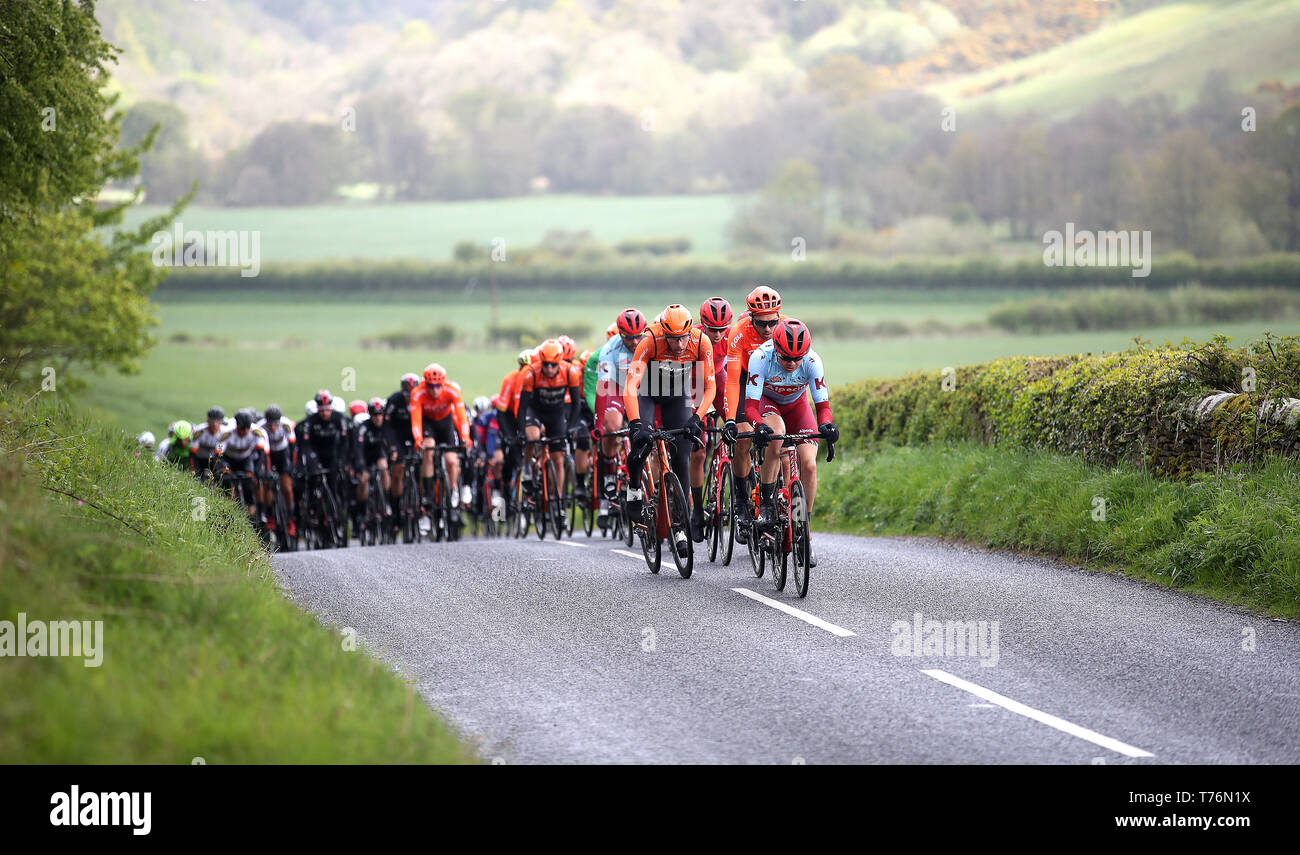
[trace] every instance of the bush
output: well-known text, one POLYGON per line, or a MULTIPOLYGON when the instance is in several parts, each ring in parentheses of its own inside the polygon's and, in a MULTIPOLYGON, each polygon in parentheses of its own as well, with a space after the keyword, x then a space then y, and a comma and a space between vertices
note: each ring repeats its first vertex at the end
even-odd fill
POLYGON ((1226 291, 1191 285, 1164 292, 1150 292, 1132 288, 1099 290, 1074 294, 1061 298, 1041 298, 1008 301, 995 308, 988 317, 989 325, 1013 332, 1030 332, 1122 329, 1181 323, 1196 324, 1290 317, 1300 312, 1300 295, 1278 289, 1226 291))

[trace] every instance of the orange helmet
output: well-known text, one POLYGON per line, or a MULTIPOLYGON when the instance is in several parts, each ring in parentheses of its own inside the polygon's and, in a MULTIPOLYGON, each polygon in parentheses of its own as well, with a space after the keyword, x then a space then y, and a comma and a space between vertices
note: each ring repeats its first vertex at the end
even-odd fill
POLYGON ((666 335, 677 336, 684 335, 690 332, 693 321, 690 311, 680 304, 672 304, 664 309, 660 316, 660 323, 666 335))
POLYGON ((767 286, 760 285, 752 290, 747 296, 746 303, 750 313, 763 313, 776 312, 781 309, 782 301, 778 292, 767 286))
POLYGON ((445 383, 447 377, 445 369, 439 364, 432 363, 424 369, 423 375, 425 383, 429 385, 441 385, 445 383))
POLYGON ((559 341, 552 339, 548 339, 539 347, 539 355, 541 363, 557 363, 563 359, 563 348, 559 341))
POLYGON ((614 322, 609 325, 606 331, 606 337, 607 339, 611 338, 618 333, 618 322, 614 322))
POLYGON ((557 340, 562 348, 563 359, 567 361, 572 360, 577 353, 576 343, 574 339, 567 335, 560 335, 557 340))

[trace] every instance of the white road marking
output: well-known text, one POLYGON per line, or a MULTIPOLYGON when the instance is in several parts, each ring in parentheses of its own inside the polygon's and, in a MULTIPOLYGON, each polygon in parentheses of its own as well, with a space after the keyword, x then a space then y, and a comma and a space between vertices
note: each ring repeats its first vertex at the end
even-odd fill
POLYGON ((935 679, 961 689, 1013 712, 1027 717, 1076 737, 1130 757, 1154 757, 1151 753, 1077 725, 1060 718, 1027 706, 990 690, 957 677, 939 669, 922 669, 922 673, 935 679))
POLYGON ((801 610, 763 596, 751 590, 743 588, 732 588, 731 590, 797 618, 840 637, 847 637, 856 635, 852 631, 845 629, 801 610))
POLYGON ((611 552, 629 557, 638 560, 644 560, 644 556, 622 549, 610 549, 611 552))
POLYGON ((581 543, 563 540, 558 541, 552 541, 552 542, 567 546, 579 548, 588 548, 587 545, 581 543))
POLYGON ((538 557, 533 560, 542 561, 555 561, 559 559, 546 557, 538 557))

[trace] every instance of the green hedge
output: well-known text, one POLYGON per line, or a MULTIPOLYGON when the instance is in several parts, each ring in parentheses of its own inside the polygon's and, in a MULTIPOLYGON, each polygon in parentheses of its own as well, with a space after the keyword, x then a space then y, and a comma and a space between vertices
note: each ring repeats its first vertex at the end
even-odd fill
POLYGON ((1038 257, 1009 262, 993 258, 974 258, 951 261, 900 261, 887 264, 862 261, 828 262, 703 263, 695 262, 614 262, 605 264, 517 265, 506 262, 454 263, 338 261, 306 264, 263 264, 258 277, 241 277, 237 268, 184 268, 176 270, 157 290, 162 296, 214 290, 278 293, 340 293, 366 295, 443 293, 453 295, 486 290, 494 280, 499 288, 559 291, 586 290, 610 291, 689 290, 728 293, 749 288, 758 281, 779 288, 802 286, 853 288, 1070 288, 1096 286, 1162 288, 1197 282, 1207 286, 1300 288, 1300 255, 1275 255, 1238 263, 1202 262, 1178 254, 1156 261, 1148 278, 1133 279, 1128 268, 1087 268, 1045 267, 1038 257))
POLYGON ((853 442, 909 445, 970 440, 1049 449, 1105 464, 1127 462, 1150 466, 1168 474, 1183 474, 1228 463, 1255 463, 1262 455, 1295 453, 1296 430, 1283 424, 1261 423, 1257 414, 1268 398, 1297 397, 1300 386, 1300 338, 1266 338, 1248 347, 1232 348, 1223 337, 1200 345, 1152 347, 1141 345, 1120 353, 1055 357, 1011 357, 955 369, 947 378, 942 370, 916 373, 894 380, 861 382, 836 390, 836 409, 845 437, 853 442), (1242 393, 1202 421, 1192 411, 1197 403, 1215 390, 1242 393), (1254 390, 1248 390, 1247 367, 1254 369, 1254 390))

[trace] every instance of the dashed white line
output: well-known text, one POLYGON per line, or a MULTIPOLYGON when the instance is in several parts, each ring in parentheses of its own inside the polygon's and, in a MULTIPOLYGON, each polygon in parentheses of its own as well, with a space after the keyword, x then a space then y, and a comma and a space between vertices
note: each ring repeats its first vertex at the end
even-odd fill
POLYGON ((855 636, 854 632, 843 628, 801 610, 763 596, 751 590, 744 588, 732 588, 731 590, 781 611, 840 637, 855 636))
POLYGON ((553 541, 552 542, 567 546, 579 548, 588 548, 586 544, 575 542, 563 540, 553 541))
POLYGON ((643 560, 644 556, 622 549, 610 549, 611 552, 638 560, 643 560))
POLYGON ((1077 725, 1060 718, 1027 706, 990 690, 957 677, 939 669, 923 669, 921 673, 968 692, 1013 712, 1027 717, 1069 734, 1130 757, 1154 757, 1151 753, 1077 725))

